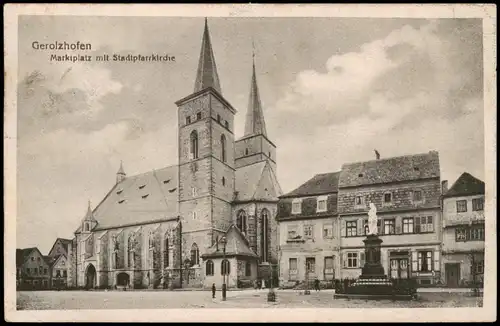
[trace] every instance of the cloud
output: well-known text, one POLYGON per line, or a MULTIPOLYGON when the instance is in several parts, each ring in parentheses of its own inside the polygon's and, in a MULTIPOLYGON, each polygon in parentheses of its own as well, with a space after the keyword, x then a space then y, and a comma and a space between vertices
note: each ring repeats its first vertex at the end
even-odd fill
POLYGON ((481 32, 476 25, 465 25, 460 21, 454 22, 464 28, 451 30, 449 24, 432 21, 418 28, 405 26, 390 33, 384 38, 364 44, 355 52, 333 55, 326 61, 326 72, 308 70, 297 73, 297 78, 269 112, 272 116, 268 125, 284 134, 278 154, 278 162, 289 162, 299 155, 309 160, 292 165, 281 165, 279 169, 280 180, 285 191, 298 186, 298 180, 292 176, 301 170, 304 181, 316 173, 338 170, 342 163, 373 159, 373 149, 377 149, 386 157, 438 150, 442 156, 442 172, 444 177, 456 177, 465 170, 483 178, 483 128, 471 128, 471 122, 482 124, 483 115, 482 88, 482 55, 468 45, 465 40, 480 36, 481 32), (475 163, 457 164, 464 153, 478 157, 475 163))

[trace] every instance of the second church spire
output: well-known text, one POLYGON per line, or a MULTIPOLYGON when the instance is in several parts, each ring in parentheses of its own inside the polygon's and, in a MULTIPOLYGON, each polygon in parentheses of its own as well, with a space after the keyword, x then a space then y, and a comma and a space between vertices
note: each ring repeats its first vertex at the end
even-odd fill
POLYGON ((252 63, 252 74, 250 94, 247 112, 245 126, 245 136, 252 135, 256 135, 261 134, 267 137, 266 127, 261 103, 257 84, 255 67, 254 52, 252 55, 253 62, 252 63))

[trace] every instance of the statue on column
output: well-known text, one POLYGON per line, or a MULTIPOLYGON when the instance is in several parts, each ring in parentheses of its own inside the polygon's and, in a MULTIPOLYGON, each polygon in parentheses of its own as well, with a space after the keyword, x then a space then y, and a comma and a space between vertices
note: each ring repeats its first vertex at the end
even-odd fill
POLYGON ((377 211, 376 207, 374 203, 370 203, 370 209, 368 213, 368 235, 377 235, 378 231, 378 227, 377 224, 378 220, 377 215, 377 211))

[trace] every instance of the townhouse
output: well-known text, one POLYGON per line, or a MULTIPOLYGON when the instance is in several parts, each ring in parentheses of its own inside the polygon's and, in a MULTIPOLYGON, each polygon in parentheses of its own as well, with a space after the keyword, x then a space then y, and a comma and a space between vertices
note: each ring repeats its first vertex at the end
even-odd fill
POLYGON ((443 227, 442 268, 444 272, 443 279, 444 283, 450 287, 466 286, 472 284, 482 284, 484 275, 485 223, 484 205, 485 193, 485 186, 484 182, 467 173, 463 173, 447 192, 447 181, 443 181, 443 187, 445 191, 443 197, 443 227))
POLYGON ((285 286, 306 280, 311 281, 317 279, 322 283, 330 283, 339 275, 339 238, 336 232, 338 228, 337 219, 337 199, 339 176, 339 172, 316 175, 296 189, 280 197, 277 218, 279 225, 279 244, 280 284, 285 286))
POLYGON ((355 163, 343 164, 339 180, 338 201, 338 211, 340 224, 341 250, 341 278, 358 278, 364 263, 364 240, 367 233, 368 212, 370 203, 376 204, 378 220, 378 235, 383 241, 381 247, 381 262, 389 278, 415 278, 420 286, 439 284, 441 261, 441 216, 440 199, 441 193, 439 155, 435 150, 428 153, 380 159, 378 155, 376 160, 355 163))

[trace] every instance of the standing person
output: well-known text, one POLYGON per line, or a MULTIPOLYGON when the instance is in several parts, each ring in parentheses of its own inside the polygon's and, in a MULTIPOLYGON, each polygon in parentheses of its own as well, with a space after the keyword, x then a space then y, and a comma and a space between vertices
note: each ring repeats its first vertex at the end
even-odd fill
POLYGON ((318 279, 315 279, 315 289, 316 291, 320 291, 320 287, 319 285, 320 283, 318 279))
POLYGON ((213 282, 212 289, 212 298, 215 298, 216 290, 215 282, 214 284, 213 282))

